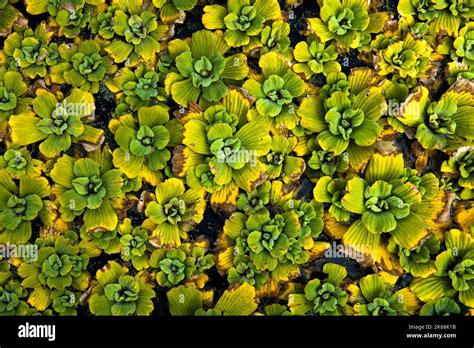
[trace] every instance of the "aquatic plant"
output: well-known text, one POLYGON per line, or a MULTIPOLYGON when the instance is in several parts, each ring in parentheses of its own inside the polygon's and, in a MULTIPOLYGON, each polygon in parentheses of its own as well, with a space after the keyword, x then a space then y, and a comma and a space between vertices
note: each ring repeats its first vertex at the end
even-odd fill
POLYGON ((170 178, 157 185, 153 200, 148 203, 146 207, 145 213, 152 227, 152 236, 155 244, 167 246, 179 246, 181 243, 181 239, 186 240, 188 232, 198 223, 202 220, 205 206, 205 203, 202 190, 186 189, 184 184, 181 180, 174 178, 170 178))
POLYGON ((197 0, 153 0, 153 3, 156 8, 160 9, 160 18, 165 22, 167 22, 179 19, 185 12, 193 9, 197 3, 197 0))
POLYGON ((26 96, 27 90, 27 84, 23 81, 23 77, 20 73, 13 71, 9 71, 4 68, 0 68, 0 122, 8 119, 10 115, 23 113, 27 112, 32 100, 26 96))
POLYGON ((356 315, 369 316, 381 316, 408 315, 417 305, 415 295, 406 288, 393 293, 384 281, 380 275, 372 274, 364 277, 359 280, 359 286, 353 284, 349 285, 348 289, 350 293, 351 302, 354 302, 353 308, 356 315))
POLYGON ((139 316, 148 315, 152 312, 153 308, 152 298, 155 298, 155 293, 143 272, 134 276, 128 275, 128 269, 114 261, 110 261, 107 266, 98 271, 96 275, 97 283, 92 289, 92 294, 89 299, 89 308, 92 313, 96 315, 112 315, 116 316, 139 315, 139 316))
POLYGON ((103 140, 103 130, 95 128, 85 123, 93 117, 95 107, 92 94, 85 92, 80 89, 73 89, 68 96, 59 102, 55 95, 43 89, 36 90, 37 95, 32 104, 34 112, 29 111, 23 114, 11 116, 9 122, 11 128, 12 140, 15 145, 22 146, 40 142, 39 147, 40 152, 45 156, 50 158, 55 157, 68 150, 72 143, 76 143, 83 144, 84 147, 90 146, 90 150, 99 145, 103 140))
POLYGON ((415 137, 425 149, 438 149, 447 150, 458 147, 461 145, 469 145, 472 139, 472 132, 470 129, 469 116, 474 106, 472 97, 472 82, 461 79, 453 85, 436 101, 430 100, 429 91, 423 86, 416 88, 407 98, 400 107, 399 113, 394 116, 403 124, 410 127, 416 128, 416 132, 415 137))
POLYGON ((49 316, 158 316, 167 314, 193 316, 389 316, 466 316, 474 314, 474 243, 474 131, 472 119, 474 104, 474 0, 423 0, 377 1, 355 0, 282 1, 276 0, 0 0, 0 173, 0 315, 49 316))
POLYGON ((214 306, 205 305, 202 292, 195 288, 182 286, 176 287, 167 292, 167 298, 170 305, 170 311, 172 315, 177 316, 203 315, 218 316, 242 316, 251 314, 257 309, 256 295, 256 291, 251 285, 244 283, 242 285, 225 290, 217 301, 214 306), (183 296, 189 301, 179 301, 183 296))
POLYGON ((51 305, 58 308, 60 300, 56 300, 56 304, 54 306, 54 299, 62 293, 54 290, 85 291, 89 284, 90 279, 90 275, 87 269, 89 261, 89 255, 87 251, 83 249, 77 235, 70 231, 62 235, 55 236, 49 239, 37 239, 36 244, 40 246, 37 259, 31 262, 22 262, 18 268, 18 273, 23 279, 21 283, 23 287, 32 289, 28 298, 28 302, 39 311, 43 311, 51 305))
POLYGON ((347 304, 348 295, 340 286, 347 274, 347 272, 343 266, 328 263, 323 266, 323 272, 328 275, 327 279, 322 282, 318 279, 314 279, 307 282, 304 289, 304 294, 289 294, 288 307, 293 315, 304 315, 309 312, 321 315, 340 315, 350 310, 347 304))
POLYGON ((303 41, 298 43, 295 47, 294 53, 295 59, 298 63, 295 64, 293 68, 295 72, 304 74, 306 79, 308 79, 315 74, 322 73, 327 76, 332 72, 338 72, 342 69, 336 60, 338 56, 336 49, 336 46, 332 45, 327 46, 313 37, 309 37, 311 41, 305 42, 303 41))
POLYGON ((303 100, 297 112, 301 119, 301 126, 310 131, 318 133, 317 138, 318 143, 322 150, 332 152, 337 155, 348 152, 350 165, 355 166, 368 159, 373 151, 373 145, 376 141, 381 129, 378 121, 387 108, 384 96, 377 92, 369 93, 363 90, 352 99, 343 92, 335 91, 328 99, 324 100, 319 97, 308 97, 303 100))
POLYGON ((229 91, 225 81, 238 81, 244 79, 248 73, 247 59, 245 55, 238 53, 231 55, 226 55, 230 48, 219 34, 204 30, 193 33, 190 40, 185 41, 178 39, 171 41, 168 49, 171 56, 175 61, 177 72, 170 72, 165 79, 165 84, 166 92, 171 95, 175 102, 185 107, 192 102, 197 102, 200 97, 207 101, 217 101, 224 97, 229 91))
POLYGON ((171 156, 171 152, 166 148, 169 144, 177 143, 170 137, 175 133, 171 133, 168 112, 162 107, 158 105, 151 107, 141 107, 138 111, 138 123, 131 114, 125 114, 113 120, 108 124, 114 135, 115 140, 119 146, 113 153, 113 163, 118 168, 129 178, 142 177, 147 181, 156 184, 161 180, 162 176, 160 171, 165 167, 167 162, 171 156))
POLYGON ((114 73, 117 69, 108 58, 107 56, 100 54, 101 48, 98 42, 90 40, 80 42, 77 46, 71 47, 64 44, 59 47, 58 51, 63 61, 51 68, 51 78, 52 82, 62 84, 67 83, 74 87, 79 87, 85 91, 90 91, 93 93, 97 93, 99 89, 99 82, 104 80, 106 76, 114 73))
POLYGON ((120 171, 116 169, 104 171, 97 162, 89 158, 75 159, 67 155, 64 155, 57 160, 50 174, 54 184, 52 189, 55 194, 60 205, 59 211, 64 220, 68 221, 72 221, 78 216, 83 215, 84 224, 87 231, 92 230, 114 230, 118 222, 117 213, 113 206, 116 202, 123 194, 121 189, 123 182, 120 171))
POLYGON ((0 170, 0 181, 2 184, 0 188, 0 241, 4 243, 25 243, 31 238, 32 232, 32 222, 39 217, 45 225, 48 225, 48 213, 49 207, 47 199, 50 195, 50 186, 47 180, 42 177, 34 177, 22 176, 17 182, 10 176, 6 170, 0 170))
POLYGON ((247 90, 250 95, 256 98, 255 108, 257 112, 253 112, 250 116, 252 120, 262 120, 273 132, 278 133, 283 129, 293 129, 296 125, 298 120, 294 99, 303 95, 305 87, 304 81, 297 75, 288 68, 288 64, 286 58, 280 54, 273 51, 262 56, 259 61, 259 65, 262 70, 262 74, 256 75, 245 81, 242 87, 247 90))
POLYGON ((134 1, 118 0, 114 2, 115 9, 111 22, 113 30, 117 39, 113 41, 104 48, 110 55, 113 59, 115 63, 122 63, 128 60, 129 64, 137 63, 141 59, 148 60, 152 59, 155 54, 159 52, 161 48, 160 41, 164 36, 168 30, 168 26, 158 22, 153 6, 143 9, 144 1, 134 1))
POLYGON ((224 38, 227 44, 231 47, 239 47, 243 46, 243 51, 247 52, 252 49, 259 46, 259 36, 265 23, 274 20, 281 19, 281 12, 279 4, 277 0, 270 0, 266 1, 258 0, 229 0, 226 7, 219 5, 208 5, 204 7, 204 13, 202 18, 202 22, 205 28, 210 30, 221 29, 225 29, 224 34, 224 38))
POLYGON ((311 18, 307 20, 311 31, 318 35, 323 43, 333 40, 341 47, 346 49, 358 47, 365 33, 378 33, 383 27, 387 18, 385 13, 369 13, 369 4, 363 0, 333 1, 326 0, 322 2, 319 18, 311 18))
POLYGON ((45 77, 48 71, 47 68, 58 63, 59 57, 58 44, 52 41, 53 33, 43 21, 34 30, 29 28, 20 32, 14 32, 5 39, 3 50, 7 57, 11 57, 14 61, 14 63, 25 77, 34 78, 38 76, 45 77))
POLYGON ((445 242, 446 250, 437 255, 435 263, 436 265, 436 273, 425 278, 417 278, 411 283, 410 288, 422 301, 427 302, 433 300, 437 300, 445 296, 451 298, 457 296, 460 302, 467 306, 472 307, 474 300, 472 293, 473 279, 474 279, 472 269, 474 265, 473 245, 474 241, 470 235, 459 230, 453 229, 446 233, 446 237, 445 242))
POLYGON ((466 200, 474 198, 474 169, 473 164, 474 156, 474 152, 471 148, 467 147, 468 148, 461 148, 452 156, 441 164, 441 171, 450 175, 457 177, 457 182, 463 189, 460 195, 462 199, 466 199, 466 200))

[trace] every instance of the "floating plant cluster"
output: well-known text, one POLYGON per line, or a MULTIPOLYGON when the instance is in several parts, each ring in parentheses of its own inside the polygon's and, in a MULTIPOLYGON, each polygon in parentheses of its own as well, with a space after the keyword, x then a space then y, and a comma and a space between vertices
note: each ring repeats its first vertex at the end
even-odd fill
POLYGON ((224 0, 0 0, 0 315, 473 315, 474 309, 474 0, 224 0))

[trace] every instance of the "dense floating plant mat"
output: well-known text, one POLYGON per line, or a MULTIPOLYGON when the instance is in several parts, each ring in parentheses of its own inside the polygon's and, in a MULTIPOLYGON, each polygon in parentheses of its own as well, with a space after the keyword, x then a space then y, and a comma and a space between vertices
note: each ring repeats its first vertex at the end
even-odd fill
POLYGON ((358 0, 152 0, 2 0, 0 10, 0 315, 347 315, 474 315, 474 0, 404 0, 383 2, 358 0))

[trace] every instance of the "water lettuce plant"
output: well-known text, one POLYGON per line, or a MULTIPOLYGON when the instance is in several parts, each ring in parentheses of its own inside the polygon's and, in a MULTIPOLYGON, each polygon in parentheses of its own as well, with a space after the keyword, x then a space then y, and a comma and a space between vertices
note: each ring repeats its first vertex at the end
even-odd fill
POLYGON ((456 35, 461 24, 473 16, 474 6, 469 2, 453 2, 431 1, 403 0, 398 3, 398 10, 401 15, 407 18, 417 17, 421 21, 425 22, 429 25, 429 29, 432 34, 436 34, 442 31, 448 35, 456 37, 456 35))
MULTIPOLYGON (((260 161, 261 157, 268 154, 271 144, 271 138, 262 122, 249 122, 241 126, 245 116, 245 112, 249 107, 248 101, 238 92, 236 92, 224 100, 222 106, 213 106, 207 109, 202 113, 195 113, 188 115, 190 120, 184 124, 183 144, 188 148, 182 150, 179 167, 183 168, 179 172, 195 164, 207 164, 213 182, 220 186, 234 184, 249 192, 266 178, 266 166, 260 161), (208 163, 203 158, 209 158, 208 163)), ((178 161, 175 162, 178 168, 178 161)))
POLYGON ((51 68, 51 82, 60 84, 67 83, 74 87, 79 87, 85 91, 90 91, 93 93, 97 93, 99 89, 99 82, 104 80, 106 76, 114 73, 117 69, 106 55, 101 54, 101 47, 97 41, 90 40, 80 42, 77 46, 71 47, 64 44, 58 47, 58 51, 62 61, 51 68))
POLYGON ((294 53, 295 59, 298 63, 293 66, 295 72, 304 74, 306 79, 308 79, 315 74, 323 73, 324 75, 328 75, 332 72, 338 72, 342 69, 336 60, 338 56, 335 45, 326 45, 320 42, 314 37, 310 37, 308 42, 303 41, 298 43, 295 47, 294 53))
POLYGON ((185 12, 193 9, 196 5, 198 1, 196 0, 153 0, 153 5, 160 10, 160 18, 165 22, 173 21, 181 18, 179 17, 185 16, 185 12))
MULTIPOLYGON (((287 280, 299 274, 299 266, 307 262, 310 257, 313 238, 307 231, 318 227, 311 224, 305 228, 300 221, 299 215, 296 209, 288 209, 282 213, 272 214, 265 208, 257 214, 247 216, 239 212, 234 213, 226 222, 218 241, 218 251, 216 265, 221 273, 226 273, 234 267, 234 263, 238 263, 241 259, 233 261, 237 258, 245 255, 259 273, 266 272, 271 272, 272 279, 276 281, 287 280)), ((322 230, 322 220, 320 226, 322 230)), ((314 235, 318 235, 316 230, 314 235)))
POLYGON ((381 239, 382 233, 390 233, 393 242, 403 249, 414 250, 428 234, 428 227, 434 223, 433 219, 439 208, 436 199, 439 188, 439 181, 433 174, 429 173, 420 177, 412 172, 404 170, 404 163, 402 154, 381 155, 374 153, 364 173, 366 178, 355 176, 346 181, 329 177, 319 179, 314 190, 314 198, 320 202, 331 203, 330 214, 334 216, 337 221, 348 221, 351 216, 357 216, 356 220, 352 222, 343 237, 344 243, 354 247, 366 254, 373 260, 380 260, 381 254, 386 248, 381 239))
POLYGON ((252 314, 257 309, 256 294, 255 288, 247 283, 241 284, 243 285, 231 287, 223 292, 215 304, 206 304, 206 299, 202 292, 195 288, 182 286, 176 287, 167 292, 167 298, 169 302, 171 314, 175 316, 193 316, 191 315, 201 316, 205 315, 210 316, 247 316, 252 314), (189 301, 181 301, 184 296, 189 301))
POLYGON ((51 171, 50 175, 54 183, 52 190, 55 194, 60 205, 60 210, 61 215, 65 221, 72 221, 78 216, 83 215, 84 224, 87 231, 100 229, 113 230, 117 226, 118 220, 114 205, 120 197, 124 195, 122 190, 123 182, 120 171, 116 169, 108 170, 104 172, 100 165, 92 159, 88 158, 75 159, 67 155, 63 155, 56 162, 51 171))
POLYGON ((243 51, 247 52, 260 44, 259 37, 265 23, 274 20, 281 19, 281 12, 279 4, 277 0, 270 0, 266 1, 260 0, 228 0, 227 4, 227 8, 220 5, 209 5, 204 8, 204 13, 202 20, 204 27, 211 30, 220 29, 225 29, 224 34, 224 38, 227 44, 231 47, 239 47, 243 46, 243 51))
POLYGON ((107 266, 97 271, 97 282, 92 288, 92 293, 89 299, 89 308, 92 313, 96 315, 111 315, 118 316, 137 315, 139 316, 148 315, 152 312, 153 308, 152 298, 156 296, 151 284, 144 273, 140 273, 134 276, 127 274, 129 270, 114 261, 110 261, 107 266))
POLYGON ((381 316, 408 315, 413 311, 413 307, 417 307, 416 297, 410 290, 406 288, 393 292, 390 285, 386 283, 380 275, 375 274, 371 274, 360 279, 358 286, 351 284, 348 288, 350 295, 351 302, 354 302, 353 308, 356 315, 369 316, 381 316))
POLYGON ((472 97, 473 93, 470 83, 462 79, 460 79, 445 92, 437 101, 431 100, 428 89, 422 86, 415 89, 407 98, 400 107, 400 111, 395 116, 400 122, 409 127, 416 128, 415 137, 425 149, 438 149, 447 150, 458 147, 461 145, 469 145, 472 140, 472 131, 470 128, 470 123, 469 116, 472 111, 474 106, 472 97))
POLYGON ((296 137, 287 138, 283 136, 277 135, 272 138, 272 142, 269 153, 264 157, 263 161, 267 167, 270 179, 273 179, 281 177, 284 182, 288 182, 298 180, 303 173, 306 167, 304 160, 295 156, 290 155, 297 144, 297 140, 296 137))
POLYGON ((435 261, 436 267, 436 273, 425 278, 416 278, 410 286, 411 290, 415 293, 417 297, 426 302, 439 299, 445 296, 451 298, 455 297, 462 303, 469 307, 473 307, 474 298, 472 290, 473 285, 473 273, 472 268, 474 267, 473 240, 472 236, 459 230, 453 229, 446 233, 446 237, 445 242, 446 250, 438 254, 435 261))
POLYGON ((441 171, 449 175, 457 178, 457 184, 463 188, 460 194, 460 198, 467 200, 474 198, 474 169, 473 165, 474 155, 474 151, 469 147, 461 148, 447 160, 442 163, 441 167, 441 171))
POLYGON ((164 101, 166 101, 167 98, 164 87, 164 77, 158 72, 148 67, 144 64, 141 64, 132 69, 126 67, 120 70, 115 76, 113 80, 106 81, 108 88, 112 91, 119 94, 121 99, 119 105, 123 105, 132 110, 137 110, 143 106, 152 106, 164 101))
POLYGON ((26 96, 27 90, 27 85, 23 79, 22 75, 18 72, 14 71, 9 71, 4 68, 0 68, 0 93, 1 97, 0 102, 0 123, 8 119, 10 115, 23 113, 27 112, 32 100, 26 96))
POLYGON ((21 12, 13 6, 12 5, 17 1, 13 0, 5 0, 7 1, 2 1, 2 4, 0 6, 0 32, 3 33, 9 30, 20 16, 21 12))
POLYGON ((290 43, 290 39, 288 35, 290 34, 290 25, 286 22, 282 20, 279 20, 272 22, 271 26, 267 24, 262 30, 260 36, 261 47, 260 50, 261 54, 264 54, 273 51, 285 54, 289 51, 290 43))
POLYGON ((0 315, 5 316, 20 315, 18 316, 26 315, 29 308, 28 304, 23 300, 27 297, 28 291, 21 286, 19 282, 14 280, 9 280, 6 284, 0 285, 0 315))
POLYGON ((36 26, 35 30, 29 28, 23 31, 11 33, 5 41, 3 49, 6 56, 14 60, 14 65, 18 67, 24 76, 30 78, 34 78, 38 76, 45 77, 48 71, 47 68, 56 64, 59 60, 58 43, 52 42, 53 33, 44 22, 36 26))
POLYGON ((385 13, 369 13, 369 3, 361 0, 338 0, 334 1, 326 0, 322 2, 319 18, 311 18, 307 20, 311 31, 318 35, 323 43, 334 40, 337 45, 345 49, 358 47, 365 33, 377 33, 381 31, 388 17, 385 13))
POLYGON ((159 22, 155 13, 153 6, 145 5, 144 1, 134 1, 118 0, 113 2, 116 8, 114 12, 111 21, 113 30, 117 39, 108 44, 105 49, 113 59, 115 63, 122 63, 126 61, 132 65, 141 59, 148 60, 152 59, 157 52, 161 49, 160 41, 164 36, 168 30, 168 26, 159 22))
POLYGON ((259 61, 259 66, 262 70, 262 74, 256 75, 245 81, 242 87, 247 90, 250 95, 256 99, 255 106, 256 110, 250 115, 251 119, 264 121, 269 129, 276 133, 284 129, 293 129, 296 125, 298 121, 294 99, 303 95, 305 88, 304 81, 296 74, 289 69, 287 60, 283 55, 276 52, 271 52, 262 56, 259 61))
POLYGON ((138 111, 138 123, 131 114, 125 114, 116 119, 112 120, 109 125, 109 129, 114 133, 115 140, 119 146, 113 153, 113 163, 118 168, 129 178, 142 177, 147 181, 156 185, 162 178, 161 170, 165 167, 167 162, 172 155, 166 146, 176 143, 171 137, 175 133, 171 133, 168 112, 162 107, 157 105, 152 107, 141 107, 138 111))
POLYGON ((145 213, 148 218, 148 222, 152 228, 152 235, 155 245, 170 246, 179 246, 181 243, 181 239, 186 240, 188 232, 197 224, 202 220, 205 206, 203 190, 186 189, 182 180, 175 178, 170 178, 157 185, 154 197, 154 199, 147 204, 145 213))
POLYGON ((474 126, 474 0, 405 0, 393 1, 341 0, 109 0, 0 0, 0 155, 0 315, 49 316, 333 316, 468 316, 474 314, 474 126))
POLYGON ((72 143, 77 143, 82 144, 86 148, 92 149, 103 141, 103 130, 95 128, 84 122, 92 120, 95 109, 93 95, 80 89, 73 89, 68 96, 59 102, 55 95, 43 89, 38 89, 36 92, 37 96, 32 103, 34 113, 30 111, 23 114, 11 116, 9 122, 11 129, 12 140, 15 145, 23 146, 40 142, 39 147, 40 152, 45 156, 50 158, 55 157, 68 150, 72 143))
POLYGON ((32 289, 28 298, 28 303, 34 307, 39 311, 43 311, 51 305, 58 308, 58 300, 56 300, 56 305, 54 305, 54 301, 61 293, 54 290, 85 291, 89 284, 90 279, 90 275, 87 269, 89 261, 89 254, 86 249, 82 247, 77 235, 73 232, 69 231, 63 235, 59 235, 46 239, 37 239, 36 244, 40 247, 38 253, 37 259, 32 262, 22 262, 18 268, 18 273, 23 279, 21 283, 23 287, 32 289))
POLYGON ((423 40, 416 40, 411 34, 407 34, 403 41, 398 41, 394 42, 378 52, 376 67, 380 75, 396 74, 402 77, 407 77, 418 78, 427 76, 428 70, 430 66, 430 54, 432 50, 430 46, 423 40))
POLYGON ((32 157, 27 148, 23 147, 18 149, 10 149, 6 151, 0 158, 0 167, 6 170, 10 174, 12 178, 18 179, 23 176, 32 177, 39 177, 42 171, 43 162, 32 157))
POLYGON ((50 186, 47 180, 42 177, 33 177, 23 176, 17 181, 12 178, 7 171, 2 169, 0 172, 0 180, 1 184, 0 191, 0 241, 3 243, 25 243, 31 238, 33 229, 32 224, 36 218, 42 219, 44 224, 48 226, 48 214, 49 206, 46 199, 50 196, 50 186))
POLYGON ((301 126, 311 132, 316 132, 318 143, 322 150, 332 152, 337 155, 347 152, 351 166, 355 167, 362 162, 367 161, 374 149, 374 145, 381 130, 381 126, 378 122, 388 106, 381 92, 376 91, 370 92, 365 88, 356 94, 357 90, 353 87, 352 94, 348 95, 341 91, 335 91, 330 97, 325 100, 320 97, 308 97, 302 101, 297 113, 301 118, 301 126))
POLYGON ((443 316, 460 314, 461 310, 458 304, 453 299, 449 298, 442 298, 437 300, 429 301, 423 305, 423 306, 420 310, 420 316, 443 316))
POLYGON ((349 312, 350 308, 347 304, 349 295, 341 288, 341 284, 348 274, 344 267, 336 264, 326 263, 323 268, 323 272, 327 274, 327 278, 322 282, 318 278, 308 281, 304 289, 304 294, 290 294, 288 300, 288 307, 293 315, 304 315, 309 312, 320 315, 339 315, 349 312))
POLYGON ((119 240, 120 246, 121 256, 124 261, 130 261, 135 269, 140 270, 149 267, 149 257, 147 252, 150 247, 148 240, 149 236, 149 231, 139 226, 133 227, 130 219, 126 218, 119 226, 119 232, 121 236, 119 240))
POLYGON ((225 41, 221 34, 205 30, 201 30, 192 34, 191 40, 185 40, 178 39, 171 41, 168 50, 175 63, 177 72, 170 72, 165 79, 165 84, 166 92, 171 95, 175 102, 185 107, 192 102, 197 102, 200 97, 207 101, 218 101, 226 95, 228 91, 226 81, 236 81, 243 80, 247 75, 249 70, 247 64, 247 59, 245 55, 238 53, 230 55, 226 55, 230 48, 225 41))
POLYGON ((158 249, 153 251, 150 261, 150 266, 157 269, 156 274, 156 280, 159 286, 171 288, 183 283, 192 283, 201 288, 203 287, 208 278, 204 272, 214 266, 214 256, 210 254, 205 255, 207 249, 198 243, 194 244, 186 243, 181 245, 176 249, 158 249))
POLYGON ((322 150, 318 145, 319 149, 311 151, 311 157, 308 161, 308 166, 312 169, 324 175, 332 176, 336 173, 343 173, 347 171, 349 167, 349 156, 347 152, 343 152, 343 153, 339 155, 335 155, 333 151, 322 150))

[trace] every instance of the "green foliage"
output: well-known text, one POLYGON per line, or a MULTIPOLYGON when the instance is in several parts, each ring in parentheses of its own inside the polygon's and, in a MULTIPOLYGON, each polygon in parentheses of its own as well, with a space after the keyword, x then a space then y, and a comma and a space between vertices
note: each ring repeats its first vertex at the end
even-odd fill
POLYGON ((435 263, 436 267, 436 273, 426 278, 416 278, 411 285, 411 289, 419 298, 425 302, 434 300, 438 300, 444 296, 451 298, 457 295, 460 302, 467 306, 472 307, 474 300, 472 293, 472 288, 474 285, 473 266, 474 268, 473 240, 472 236, 455 229, 446 232, 446 237, 445 242, 446 250, 437 255, 435 263))
POLYGON ((0 70, 0 119, 7 119, 11 115, 23 113, 27 111, 31 102, 31 98, 26 97, 27 85, 23 80, 23 76, 19 73, 14 71, 8 71, 2 67, 0 70))
POLYGON ((22 148, 18 149, 10 149, 6 151, 0 158, 0 167, 6 170, 13 178, 17 179, 23 176, 32 177, 36 177, 40 175, 42 169, 43 163, 40 161, 31 157, 31 155, 26 148, 22 148))
POLYGON ((160 170, 164 169, 171 156, 170 152, 166 147, 176 142, 176 139, 170 138, 174 135, 173 126, 178 126, 169 122, 168 112, 162 107, 158 105, 151 107, 141 107, 138 111, 138 123, 131 114, 126 114, 121 116, 117 119, 111 120, 109 127, 115 135, 115 140, 119 146, 113 153, 113 163, 118 168, 129 178, 142 177, 147 181, 156 184, 162 177, 160 170))
POLYGON ((341 69, 340 65, 336 61, 338 54, 334 45, 330 45, 327 47, 322 43, 313 37, 309 37, 311 41, 307 42, 299 42, 295 47, 294 55, 297 62, 294 67, 295 72, 304 74, 307 79, 316 74, 322 73, 326 76, 332 72, 339 72, 341 69))
POLYGON ((247 90, 250 95, 256 98, 256 112, 251 118, 258 120, 263 120, 271 130, 277 133, 283 129, 292 129, 297 125, 296 106, 293 100, 303 95, 305 87, 304 81, 297 75, 288 69, 286 58, 280 54, 273 51, 262 56, 259 61, 259 65, 262 70, 262 74, 248 80, 243 84, 243 88, 247 90))
POLYGON ((408 76, 414 78, 425 77, 430 66, 430 59, 431 47, 423 40, 415 40, 411 34, 407 34, 403 41, 397 41, 380 50, 379 55, 379 61, 377 65, 379 75, 398 74, 402 77, 406 77, 408 76))
POLYGON ((226 95, 228 91, 225 81, 233 80, 238 81, 243 79, 248 74, 247 57, 240 53, 227 56, 226 55, 230 48, 219 34, 203 30, 193 33, 191 40, 185 41, 178 39, 171 41, 168 49, 171 56, 175 61, 176 72, 170 72, 165 79, 165 84, 166 92, 171 95, 175 102, 186 107, 190 102, 197 102, 200 97, 207 101, 218 101, 226 95))
MULTIPOLYGON (((234 110, 238 110, 239 104, 234 106, 213 106, 205 110, 203 114, 192 118, 184 125, 184 132, 183 143, 197 157, 208 157, 209 161, 201 161, 208 165, 211 176, 207 174, 216 184, 221 186, 233 183, 246 190, 251 190, 265 178, 262 172, 267 173, 265 165, 260 160, 261 156, 268 154, 270 147, 271 139, 261 122, 250 122, 238 128, 240 112, 236 114, 234 110)), ((246 101, 240 93, 236 92, 237 101, 242 107, 246 101)), ((201 175, 199 179, 204 180, 207 178, 201 175)), ((187 165, 185 159, 183 166, 187 165)))
POLYGON ((97 286, 93 288, 92 294, 89 300, 89 308, 92 313, 96 315, 111 315, 118 316, 137 315, 139 316, 148 315, 152 312, 153 308, 152 298, 155 298, 155 293, 152 289, 152 285, 148 282, 144 273, 140 273, 134 276, 128 275, 128 269, 123 267, 115 261, 110 261, 107 266, 97 272, 97 286))
POLYGON ((117 69, 106 56, 100 54, 101 49, 99 43, 95 41, 81 41, 78 45, 72 48, 63 44, 59 48, 59 53, 63 61, 51 68, 51 76, 52 82, 62 84, 67 83, 75 87, 79 87, 85 91, 90 91, 93 93, 97 93, 99 89, 99 82, 105 79, 106 75, 114 73, 117 69))
POLYGON ((47 180, 42 177, 33 177, 23 176, 17 181, 13 180, 6 170, 0 170, 0 241, 12 243, 25 243, 31 238, 32 232, 32 223, 39 217, 45 225, 48 225, 48 202, 46 199, 50 194, 50 186, 47 180))
POLYGON ((193 315, 200 316, 204 315, 215 316, 247 316, 253 313, 257 307, 257 303, 255 299, 256 295, 255 289, 250 284, 245 283, 239 286, 227 289, 217 301, 213 307, 208 305, 205 306, 202 292, 195 288, 182 286, 176 287, 167 292, 167 297, 170 304, 170 311, 172 315, 181 316, 189 316, 193 315), (182 301, 183 298, 187 300, 182 301))
POLYGON ((173 287, 184 282, 192 282, 199 278, 206 278, 204 272, 214 266, 214 259, 213 255, 206 255, 206 249, 196 244, 185 243, 176 249, 165 250, 167 249, 158 249, 153 252, 150 261, 150 265, 157 269, 156 280, 159 285, 163 287, 173 287))
POLYGON ((471 315, 474 308, 474 207, 474 136, 472 117, 474 105, 474 0, 403 0, 386 3, 362 0, 319 0, 312 3, 296 0, 24 0, 0 0, 0 205, 0 315, 53 316, 97 315, 144 316, 165 314, 194 316, 384 315, 471 315))
POLYGON ((180 17, 184 17, 185 11, 189 11, 193 9, 197 3, 197 0, 153 0, 153 3, 156 8, 160 9, 160 17, 164 22, 175 21, 179 21, 180 17))
POLYGON ((407 315, 407 295, 401 290, 395 293, 389 290, 380 276, 375 274, 368 275, 360 279, 358 288, 351 288, 352 294, 355 298, 354 310, 356 315, 369 316, 384 316, 407 315))
POLYGON ((7 57, 11 57, 15 61, 16 65, 24 76, 29 78, 44 77, 47 75, 47 68, 56 64, 59 60, 58 45, 51 41, 54 33, 48 29, 44 21, 33 30, 29 28, 22 32, 13 32, 5 41, 3 50, 7 57))
POLYGON ((31 262, 25 262, 21 263, 18 269, 18 273, 23 278, 22 286, 33 289, 29 296, 28 302, 39 311, 43 311, 52 304, 54 309, 59 313, 66 312, 71 315, 75 312, 74 305, 76 301, 68 307, 64 302, 64 299, 55 299, 64 296, 66 290, 70 293, 74 290, 83 291, 88 287, 90 279, 90 275, 87 269, 89 262, 89 254, 82 248, 77 235, 72 232, 67 232, 66 234, 53 237, 49 239, 37 239, 36 244, 40 247, 38 253, 37 259, 31 262))
POLYGON ((455 155, 451 157, 447 160, 442 163, 441 167, 441 171, 450 175, 457 178, 458 183, 463 189, 461 193, 461 198, 466 200, 474 198, 474 169, 473 165, 474 157, 474 151, 469 148, 461 148, 455 155))
POLYGON ((155 244, 165 246, 179 246, 181 243, 181 239, 187 239, 187 232, 191 230, 194 226, 202 220, 205 206, 205 203, 202 191, 193 189, 186 190, 182 181, 175 178, 171 178, 157 185, 154 197, 154 199, 147 204, 145 213, 154 227, 152 233, 155 244))
POLYGON ((337 0, 335 1, 324 1, 320 11, 320 18, 310 18, 308 21, 311 31, 318 35, 323 43, 334 40, 338 46, 346 49, 358 47, 365 33, 378 33, 384 26, 386 17, 381 14, 369 14, 369 4, 361 0, 355 0, 343 1, 337 0))
MULTIPOLYGON (((130 64, 133 64, 141 59, 148 60, 152 59, 157 52, 159 52, 161 47, 159 42, 168 30, 169 26, 159 23, 153 7, 142 9, 145 6, 142 0, 133 2, 122 0, 116 2, 116 9, 111 11, 112 18, 110 23, 115 34, 115 40, 105 47, 106 52, 108 52, 113 59, 115 63, 122 63, 126 61, 130 64)), ((104 25, 109 26, 107 19, 103 19, 104 25)))
POLYGON ((56 195, 60 205, 60 212, 64 220, 68 221, 72 221, 78 216, 83 214, 83 216, 86 231, 103 229, 108 230, 114 230, 118 222, 117 214, 113 206, 116 202, 123 194, 121 189, 123 182, 120 171, 116 169, 109 170, 104 172, 98 163, 89 158, 83 158, 76 160, 69 156, 64 155, 57 160, 50 174, 54 182, 53 191, 56 195))
POLYGON ((224 38, 227 44, 231 47, 239 47, 243 46, 243 51, 246 52, 260 45, 259 34, 261 33, 265 23, 274 20, 281 18, 281 12, 279 4, 277 0, 270 0, 266 1, 258 0, 229 0, 226 8, 220 5, 211 5, 205 6, 202 21, 205 28, 210 30, 219 29, 225 29, 224 34, 224 38))
POLYGON ((166 101, 167 98, 164 90, 163 79, 162 75, 154 70, 147 68, 145 64, 141 64, 136 67, 134 71, 128 68, 122 68, 112 81, 108 81, 108 87, 112 90, 119 93, 123 93, 123 101, 127 107, 134 111, 143 106, 152 106, 160 102, 166 101))
POLYGON ((20 283, 16 281, 11 280, 0 287, 0 316, 13 315, 26 315, 29 308, 28 304, 22 299, 27 298, 27 291, 21 287, 20 283))
POLYGON ((348 295, 340 286, 347 274, 346 269, 339 265, 328 263, 323 266, 323 272, 328 275, 327 279, 322 282, 318 279, 311 280, 305 285, 304 294, 289 294, 288 306, 293 315, 304 315, 310 312, 319 315, 339 315, 348 310, 347 302, 348 300, 348 295))
POLYGON ((11 129, 13 144, 22 146, 40 142, 39 149, 42 154, 47 157, 55 157, 68 150, 72 143, 86 144, 92 148, 99 145, 103 142, 103 130, 98 129, 84 123, 92 119, 95 107, 93 97, 90 93, 77 89, 73 89, 69 95, 60 102, 58 100, 55 95, 43 89, 37 90, 37 97, 32 101, 34 113, 29 112, 18 115, 11 116, 9 122, 11 129))

